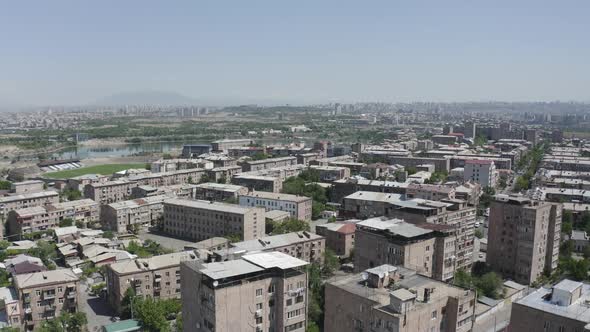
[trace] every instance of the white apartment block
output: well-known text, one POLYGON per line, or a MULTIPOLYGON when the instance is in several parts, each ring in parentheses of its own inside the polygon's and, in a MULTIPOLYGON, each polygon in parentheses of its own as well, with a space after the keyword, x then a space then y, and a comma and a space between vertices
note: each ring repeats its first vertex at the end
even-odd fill
POLYGON ((289 212, 292 218, 307 221, 311 221, 312 213, 312 199, 308 197, 288 194, 258 191, 253 191, 239 196, 239 206, 259 207, 263 207, 266 211, 277 210, 289 212))
POLYGON ((495 187, 498 177, 494 161, 490 160, 479 159, 475 160, 466 160, 464 168, 464 181, 473 181, 480 184, 483 187, 489 186, 490 187, 495 187))

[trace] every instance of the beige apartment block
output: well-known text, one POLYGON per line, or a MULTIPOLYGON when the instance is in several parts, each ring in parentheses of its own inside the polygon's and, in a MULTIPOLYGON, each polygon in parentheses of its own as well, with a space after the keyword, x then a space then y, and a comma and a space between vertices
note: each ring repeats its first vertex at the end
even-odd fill
POLYGON ((227 152, 229 149, 250 146, 253 142, 253 141, 249 139, 223 139, 225 140, 220 140, 212 142, 211 145, 212 151, 225 152, 227 152))
POLYGON ((241 256, 248 253, 273 251, 282 252, 299 259, 312 263, 316 263, 323 264, 324 260, 325 246, 325 238, 319 235, 304 231, 262 237, 258 239, 232 243, 229 248, 215 251, 215 256, 216 260, 226 260, 241 256))
POLYGON ((131 191, 133 187, 137 186, 137 182, 122 180, 116 180, 100 183, 93 183, 89 184, 84 187, 84 197, 93 200, 102 205, 122 201, 128 199, 131 195, 131 191))
POLYGON ((203 183, 196 186, 195 199, 203 200, 220 201, 220 202, 229 200, 233 200, 237 202, 239 196, 248 193, 248 188, 241 186, 229 184, 211 183, 203 183))
POLYGON ((59 194, 54 191, 44 191, 40 192, 15 195, 0 197, 0 216, 6 217, 9 212, 13 210, 40 206, 44 206, 48 204, 55 203, 59 203, 59 194))
POLYGON ((550 288, 542 287, 513 303, 512 307, 509 331, 530 332, 544 331, 549 332, 586 332, 590 331, 590 305, 590 285, 580 282, 565 279, 550 288))
POLYGON ((562 212, 562 204, 531 200, 523 196, 515 195, 497 195, 490 208, 490 215, 488 235, 487 257, 486 261, 492 268, 501 273, 504 277, 513 279, 517 282, 524 284, 529 284, 537 280, 545 271, 550 272, 557 267, 559 252, 562 212))
POLYGON ((108 299, 109 304, 118 312, 120 312, 122 300, 128 288, 133 287, 136 295, 141 296, 149 296, 158 299, 164 299, 179 298, 181 285, 180 270, 180 262, 189 261, 205 260, 208 252, 201 250, 194 251, 187 251, 162 255, 144 259, 128 260, 107 265, 106 275, 108 299))
POLYGON ((203 175, 205 174, 205 169, 199 168, 192 169, 184 169, 166 172, 154 173, 149 172, 145 174, 130 176, 128 180, 136 182, 139 185, 147 185, 155 187, 176 185, 181 184, 198 183, 203 175))
POLYGON ((263 237, 265 233, 265 212, 263 208, 249 207, 242 207, 237 205, 199 200, 169 199, 164 202, 163 232, 169 235, 185 238, 194 241, 200 241, 215 237, 221 237, 233 235, 238 236, 243 240, 249 240, 263 237))
POLYGON ((183 327, 185 332, 201 331, 232 332, 268 331, 281 332, 305 332, 307 325, 308 301, 306 262, 280 252, 268 252, 245 255, 241 259, 203 264, 196 262, 181 263, 183 327))
POLYGON ((109 177, 105 175, 95 174, 86 174, 82 175, 68 179, 66 185, 66 189, 77 190, 83 193, 86 185, 94 183, 104 183, 109 181, 109 177))
POLYGON ((79 279, 73 271, 69 269, 59 269, 18 275, 14 276, 14 286, 17 292, 21 308, 24 313, 23 322, 23 329, 28 330, 37 329, 43 321, 57 317, 64 311, 72 313, 77 311, 78 300, 77 299, 77 292, 79 284, 79 279))
POLYGON ((259 207, 263 207, 266 211, 277 210, 289 212, 292 218, 305 221, 311 221, 312 215, 312 199, 308 197, 281 193, 274 193, 261 191, 259 192, 253 191, 239 196, 239 206, 259 207))
POLYGON ((168 195, 158 195, 113 203, 101 206, 101 222, 110 229, 117 232, 122 233, 128 232, 132 225, 148 226, 156 223, 162 220, 163 216, 163 202, 167 199, 172 198, 168 195))
POLYGON ((325 291, 325 312, 324 331, 353 332, 363 331, 386 332, 445 331, 460 332, 471 332, 476 300, 474 292, 432 279, 405 268, 388 265, 381 265, 353 275, 341 275, 327 281, 325 291))
POLYGON ((71 219, 75 222, 79 221, 87 224, 91 224, 98 221, 98 213, 99 207, 97 203, 89 199, 50 204, 46 205, 14 210, 9 212, 7 220, 8 232, 9 236, 16 236, 20 237, 24 234, 42 231, 58 226, 61 221, 65 219, 71 219))

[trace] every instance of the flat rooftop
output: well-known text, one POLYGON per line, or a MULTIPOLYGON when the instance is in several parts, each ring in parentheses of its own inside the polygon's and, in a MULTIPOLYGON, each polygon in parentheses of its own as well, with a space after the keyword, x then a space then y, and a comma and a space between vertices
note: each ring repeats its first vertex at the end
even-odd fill
POLYGON ((303 202, 309 201, 312 199, 305 196, 301 196, 289 194, 281 193, 275 193, 260 191, 254 191, 243 195, 240 195, 240 197, 246 197, 266 199, 273 200, 280 200, 300 203, 303 202))
MULTIPOLYGON (((579 299, 569 306, 561 306, 550 302, 549 297, 552 292, 552 288, 540 288, 521 299, 517 300, 515 303, 555 315, 565 317, 574 320, 581 321, 586 323, 590 322, 590 306, 586 305, 586 301, 590 301, 590 285, 583 283, 582 286, 582 293, 579 299)), ((568 291, 573 287, 580 285, 574 281, 564 280, 555 286, 568 291), (562 285, 561 284, 565 281, 570 281, 562 285)))
POLYGON ((218 202, 211 202, 203 200, 198 200, 178 199, 172 198, 164 201, 164 204, 181 206, 186 207, 207 210, 240 214, 244 214, 250 211, 253 207, 244 207, 234 204, 230 204, 218 202))
POLYGON ((384 217, 376 217, 378 218, 373 218, 362 221, 356 224, 358 228, 359 227, 364 227, 379 230, 387 231, 392 234, 401 236, 407 238, 411 238, 420 236, 434 232, 431 230, 419 227, 413 224, 408 223, 400 219, 388 219, 384 217))

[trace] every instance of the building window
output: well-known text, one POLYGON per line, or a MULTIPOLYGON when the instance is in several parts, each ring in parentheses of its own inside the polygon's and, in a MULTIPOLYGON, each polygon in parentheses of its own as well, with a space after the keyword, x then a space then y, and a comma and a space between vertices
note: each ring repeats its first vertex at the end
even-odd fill
POLYGON ((256 303, 256 310, 261 310, 263 308, 263 304, 261 303, 256 303))
POLYGON ((431 315, 431 319, 436 319, 437 317, 437 311, 433 311, 431 315))
POLYGON ((261 287, 260 289, 256 289, 256 295, 257 297, 262 296, 263 292, 263 290, 261 287))

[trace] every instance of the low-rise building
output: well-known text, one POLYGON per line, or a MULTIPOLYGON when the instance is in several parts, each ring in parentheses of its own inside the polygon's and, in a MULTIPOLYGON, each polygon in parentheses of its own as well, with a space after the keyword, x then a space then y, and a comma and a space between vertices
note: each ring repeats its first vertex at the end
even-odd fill
POLYGON ((184 145, 183 146, 182 153, 182 157, 185 158, 191 158, 194 156, 198 156, 203 154, 210 153, 212 149, 211 145, 207 144, 186 144, 184 145))
POLYGON ((353 252, 355 244, 355 239, 356 223, 359 221, 350 221, 342 222, 329 223, 316 226, 316 233, 326 238, 326 247, 334 252, 338 256, 342 258, 349 258, 353 252))
POLYGON ((267 252, 246 255, 236 260, 203 264, 196 262, 181 263, 183 326, 195 327, 196 330, 225 332, 250 330, 257 331, 305 331, 307 326, 308 298, 307 286, 308 282, 306 270, 307 262, 279 252, 267 252))
POLYGON ((212 183, 203 183, 196 186, 195 195, 194 199, 205 200, 218 201, 222 201, 233 200, 237 202, 240 195, 248 194, 248 188, 241 186, 229 184, 222 184, 216 183, 210 182, 212 183))
POLYGON ((513 303, 509 328, 512 331, 532 332, 541 331, 561 332, 562 331, 588 331, 590 322, 590 308, 588 304, 590 301, 590 285, 580 282, 565 279, 550 288, 542 287, 513 303))
POLYGON ((26 274, 15 275, 14 280, 14 285, 19 300, 19 304, 24 314, 22 327, 26 330, 32 330, 38 328, 43 321, 56 318, 63 312, 73 313, 77 311, 79 279, 73 271, 69 269, 59 269, 26 274))
POLYGON ((180 263, 186 261, 199 261, 208 259, 206 251, 188 251, 155 256, 150 258, 130 260, 107 265, 106 276, 108 299, 109 305, 120 313, 122 301, 128 288, 133 287, 136 295, 141 296, 149 296, 156 299, 164 299, 179 298, 181 293, 180 263))
POLYGON ((169 199, 164 202, 164 207, 163 232, 173 236, 186 238, 195 241, 201 241, 212 237, 237 236, 244 240, 249 240, 263 237, 265 233, 265 212, 263 208, 249 207, 243 207, 233 204, 196 200, 174 199, 169 199))
POLYGON ((0 323, 4 327, 11 327, 19 330, 21 329, 22 315, 23 315, 22 311, 16 291, 13 287, 2 287, 0 290, 0 315, 2 319, 0 323))
POLYGON ((262 207, 267 211, 276 210, 286 211, 290 213, 292 218, 299 219, 297 220, 311 221, 312 213, 312 199, 308 197, 289 194, 251 191, 246 194, 239 195, 239 206, 262 207))
POLYGON ((211 143, 212 151, 223 152, 227 152, 229 149, 234 148, 245 147, 250 145, 254 142, 250 139, 226 139, 222 140, 218 140, 211 143))
POLYGON ((392 332, 439 331, 471 332, 476 300, 475 292, 429 278, 410 269, 388 265, 381 265, 350 276, 350 274, 334 277, 326 282, 325 295, 325 307, 324 330, 329 331, 352 332, 361 331, 392 332))

